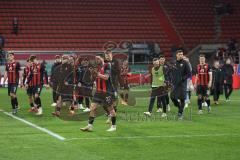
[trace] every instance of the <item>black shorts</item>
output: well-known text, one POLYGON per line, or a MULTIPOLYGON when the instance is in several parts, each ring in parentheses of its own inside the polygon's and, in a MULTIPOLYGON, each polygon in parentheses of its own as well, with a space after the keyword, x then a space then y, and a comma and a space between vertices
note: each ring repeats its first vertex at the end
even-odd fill
POLYGON ((33 85, 32 90, 33 95, 37 94, 40 95, 41 94, 42 86, 43 85, 36 85, 38 86, 34 86, 33 85))
POLYGON ((109 107, 110 106, 116 101, 116 97, 114 93, 106 93, 96 92, 93 97, 92 103, 93 101, 93 103, 97 103, 97 104, 109 107))
POLYGON ((10 97, 10 93, 16 94, 18 86, 19 85, 15 83, 11 83, 9 84, 8 85, 8 94, 10 97))
POLYGON ((129 90, 129 85, 128 84, 124 84, 120 86, 120 89, 123 90, 129 90))
POLYGON ((30 85, 27 89, 27 95, 29 96, 33 96, 34 95, 33 92, 33 87, 31 86, 30 85))
POLYGON ((197 88, 197 95, 201 95, 201 96, 205 97, 209 96, 210 93, 209 92, 208 86, 198 85, 197 88))
POLYGON ((72 101, 73 99, 73 95, 61 94, 57 95, 60 96, 61 96, 62 101, 64 102, 68 101, 72 101))
POLYGON ((77 86, 75 91, 77 96, 84 97, 92 97, 92 90, 93 92, 92 86, 82 85, 84 86, 78 87, 77 86))

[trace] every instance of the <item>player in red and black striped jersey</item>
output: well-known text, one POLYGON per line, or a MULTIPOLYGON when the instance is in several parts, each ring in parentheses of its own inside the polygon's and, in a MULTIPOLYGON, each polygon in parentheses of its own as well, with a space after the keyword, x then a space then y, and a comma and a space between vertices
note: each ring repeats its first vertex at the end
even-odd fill
POLYGON ((41 92, 44 82, 46 83, 46 88, 49 88, 48 81, 48 77, 47 73, 45 69, 45 65, 43 63, 39 63, 37 57, 33 55, 30 57, 30 61, 32 64, 30 68, 30 71, 29 76, 27 79, 27 83, 26 85, 28 89, 28 85, 31 81, 32 85, 32 93, 34 97, 34 99, 35 107, 31 107, 32 111, 36 111, 37 108, 37 112, 36 115, 41 115, 42 113, 42 109, 40 96, 41 92))
POLYGON ((33 96, 33 81, 28 81, 29 76, 32 64, 31 64, 29 59, 27 59, 26 65, 23 71, 23 83, 24 85, 27 84, 27 88, 26 89, 29 100, 29 102, 31 109, 29 111, 30 112, 34 111, 32 109, 33 107, 34 109, 33 96))
POLYGON ((16 61, 15 62, 14 53, 9 53, 8 56, 8 63, 6 65, 6 72, 5 72, 3 84, 5 84, 6 79, 8 79, 8 94, 11 98, 12 109, 13 109, 12 113, 15 114, 17 113, 18 109, 18 102, 16 94, 18 85, 19 85, 19 80, 22 86, 21 78, 20 69, 21 71, 20 63, 16 61))
POLYGON ((197 66, 196 76, 195 85, 196 90, 197 88, 198 100, 199 114, 201 114, 203 113, 202 108, 202 103, 205 101, 207 104, 208 108, 208 112, 210 112, 211 109, 210 104, 209 93, 210 95, 210 90, 212 83, 212 70, 209 64, 206 63, 206 60, 205 55, 200 54, 199 59, 200 64, 198 65, 197 66))
POLYGON ((116 99, 115 97, 116 91, 116 90, 113 85, 112 81, 111 72, 111 63, 110 63, 112 60, 112 52, 106 51, 104 55, 105 57, 105 61, 99 71, 97 75, 96 82, 96 91, 93 97, 93 99, 90 108, 91 112, 90 110, 88 125, 85 127, 80 129, 83 131, 92 131, 92 126, 95 118, 96 110, 99 105, 102 105, 107 108, 108 112, 110 113, 112 124, 111 128, 106 131, 116 131, 116 113, 114 107, 114 103, 116 99))

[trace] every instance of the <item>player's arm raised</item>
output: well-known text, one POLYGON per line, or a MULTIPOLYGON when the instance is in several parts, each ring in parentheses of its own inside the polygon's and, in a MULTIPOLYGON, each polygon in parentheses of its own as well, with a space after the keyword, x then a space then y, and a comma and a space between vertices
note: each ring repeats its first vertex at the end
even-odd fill
POLYGON ((105 68, 104 74, 102 74, 98 72, 98 75, 97 75, 99 78, 104 80, 108 80, 111 74, 111 66, 109 63, 106 67, 106 70, 105 68))

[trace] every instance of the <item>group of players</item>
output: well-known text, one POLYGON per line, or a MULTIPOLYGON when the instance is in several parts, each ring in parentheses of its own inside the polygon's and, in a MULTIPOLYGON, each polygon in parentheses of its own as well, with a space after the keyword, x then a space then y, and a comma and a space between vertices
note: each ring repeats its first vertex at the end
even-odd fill
MULTIPOLYGON (((83 131, 92 131, 92 127, 96 114, 96 110, 99 105, 103 105, 109 117, 108 121, 111 123, 111 127, 106 131, 116 131, 116 118, 117 92, 116 81, 124 84, 120 85, 127 90, 128 86, 123 83, 127 83, 128 67, 126 61, 123 61, 123 65, 119 69, 117 61, 113 61, 112 50, 106 50, 103 57, 98 56, 94 57, 93 63, 88 63, 91 61, 87 57, 82 59, 66 55, 61 56, 56 56, 56 61, 52 68, 52 72, 50 82, 48 82, 48 75, 46 70, 46 66, 42 63, 40 63, 35 55, 31 55, 27 61, 27 62, 22 75, 20 71, 21 69, 19 62, 16 61, 14 57, 14 53, 8 53, 8 62, 6 65, 6 71, 4 75, 4 84, 8 78, 8 94, 11 98, 12 110, 12 114, 16 114, 19 108, 17 97, 16 95, 18 86, 26 88, 29 99, 30 108, 28 112, 33 112, 37 115, 42 115, 43 112, 40 97, 43 86, 49 89, 49 83, 53 89, 53 99, 54 103, 51 105, 55 106, 55 111, 51 115, 57 116, 61 116, 61 110, 62 106, 65 101, 71 101, 72 103, 69 109, 70 114, 74 114, 74 111, 77 107, 78 101, 82 102, 84 98, 88 109, 83 111, 89 112, 89 122, 87 126, 80 129, 83 131), (92 97, 93 85, 96 84, 96 91, 92 97), (91 105, 89 98, 90 96, 92 98, 91 105)), ((123 95, 123 99, 128 96, 123 95)))
POLYGON ((223 95, 223 89, 225 92, 226 103, 231 100, 229 98, 233 90, 232 86, 233 84, 233 78, 234 70, 229 57, 224 64, 220 64, 219 60, 215 59, 212 67, 206 63, 206 58, 204 54, 199 54, 199 63, 196 67, 196 71, 193 71, 191 64, 186 56, 184 56, 182 51, 178 50, 176 54, 176 60, 171 64, 167 64, 164 57, 156 58, 153 59, 153 66, 150 71, 151 79, 152 79, 151 86, 152 90, 151 95, 148 111, 143 113, 148 116, 151 116, 155 99, 157 98, 157 105, 158 109, 157 112, 162 112, 162 118, 167 117, 167 107, 170 112, 169 100, 169 96, 168 92, 163 92, 165 86, 172 85, 172 89, 170 93, 170 97, 174 105, 178 107, 178 117, 180 120, 183 118, 183 114, 184 108, 187 108, 190 101, 191 96, 191 92, 195 90, 198 96, 197 101, 198 109, 198 114, 203 114, 203 106, 207 106, 207 111, 210 112, 211 110, 210 95, 213 95, 214 104, 217 105, 219 104, 219 98, 222 93, 223 95), (192 75, 195 74, 195 82, 193 86, 192 80, 193 82, 192 75))
POLYGON ((36 115, 41 115, 42 113, 42 109, 41 100, 40 96, 43 85, 47 88, 49 88, 48 81, 48 77, 44 64, 39 62, 36 56, 33 55, 28 58, 25 69, 23 74, 21 74, 21 68, 20 63, 15 60, 14 53, 13 54, 12 52, 8 54, 8 62, 6 66, 3 83, 4 85, 7 79, 8 81, 8 94, 11 98, 12 112, 14 114, 16 114, 19 108, 18 101, 16 93, 19 85, 26 88, 28 97, 29 97, 29 102, 31 107, 30 112, 36 112, 36 115), (45 80, 45 85, 44 83, 45 80))
MULTIPOLYGON (((53 89, 53 98, 55 109, 52 115, 57 116, 61 116, 61 108, 66 100, 71 100, 71 105, 68 112, 72 115, 80 102, 81 105, 84 99, 87 107, 84 111, 89 113, 88 125, 80 130, 85 131, 92 131, 97 109, 99 105, 103 106, 106 112, 109 117, 108 121, 112 126, 106 131, 116 131, 116 116, 118 96, 120 94, 124 105, 128 100, 128 93, 119 93, 119 83, 122 90, 129 90, 128 80, 129 70, 127 60, 120 64, 113 60, 113 56, 112 51, 108 49, 104 53, 103 57, 95 56, 92 64, 89 58, 78 59, 65 55, 61 56, 57 55, 55 62, 52 68, 52 72, 50 82, 48 82, 48 76, 45 65, 39 62, 35 55, 31 55, 28 59, 22 75, 20 73, 21 68, 19 62, 15 61, 14 53, 8 53, 8 62, 6 65, 6 71, 4 75, 4 83, 8 78, 8 94, 11 98, 12 110, 12 114, 16 114, 19 108, 16 92, 19 85, 26 88, 29 99, 29 103, 30 107, 29 112, 33 112, 40 116, 43 113, 40 96, 43 85, 48 89, 50 84, 53 89), (92 96, 94 85, 96 90, 92 96)), ((151 82, 151 91, 149 107, 147 112, 144 112, 145 115, 151 116, 153 109, 155 99, 157 99, 158 112, 163 112, 161 117, 167 117, 167 111, 170 111, 169 98, 178 109, 178 120, 183 119, 184 108, 188 106, 193 88, 197 90, 199 114, 203 114, 203 106, 205 102, 209 113, 211 109, 210 99, 209 97, 211 92, 214 97, 214 103, 218 104, 219 95, 221 94, 222 86, 225 86, 225 92, 226 100, 229 101, 229 97, 232 91, 232 80, 233 68, 229 58, 221 69, 217 60, 214 63, 213 67, 206 63, 206 59, 204 55, 199 55, 199 63, 196 68, 196 78, 194 88, 192 84, 192 67, 187 57, 184 56, 182 50, 178 50, 176 54, 176 59, 171 63, 167 63, 164 56, 153 59, 153 66, 150 70, 151 82)))

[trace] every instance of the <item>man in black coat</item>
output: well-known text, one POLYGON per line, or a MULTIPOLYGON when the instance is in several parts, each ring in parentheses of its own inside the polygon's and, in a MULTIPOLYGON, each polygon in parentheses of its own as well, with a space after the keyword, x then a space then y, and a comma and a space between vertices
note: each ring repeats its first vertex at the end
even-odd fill
POLYGON ((57 87, 57 83, 55 83, 53 79, 54 75, 55 73, 56 75, 55 71, 58 66, 61 65, 61 57, 58 55, 55 56, 55 61, 51 69, 51 85, 53 93, 53 98, 52 96, 53 100, 53 104, 51 106, 55 107, 57 104, 57 100, 58 96, 56 92, 57 87))
POLYGON ((172 101, 175 106, 178 107, 178 119, 181 120, 183 119, 183 112, 185 104, 186 94, 187 83, 187 79, 191 74, 190 69, 188 63, 184 60, 183 59, 183 52, 182 50, 178 50, 176 54, 176 60, 172 68, 172 77, 173 89, 170 95, 172 101))
POLYGON ((55 112, 52 112, 52 115, 56 116, 60 116, 60 112, 63 102, 68 101, 72 101, 73 98, 72 98, 74 86, 72 84, 72 79, 73 79, 71 75, 73 75, 73 68, 72 64, 69 63, 69 56, 67 55, 63 55, 62 57, 62 61, 61 65, 57 66, 55 70, 53 76, 52 74, 51 81, 54 83, 56 83, 56 87, 57 86, 55 91, 57 94, 57 104, 55 108, 55 112))
POLYGON ((220 65, 218 60, 216 61, 215 61, 213 66, 212 69, 212 77, 213 75, 212 82, 211 93, 213 96, 214 102, 217 106, 219 104, 218 102, 220 94, 222 94, 223 90, 223 75, 222 68, 220 68, 220 65))
POLYGON ((233 82, 233 78, 234 70, 232 65, 231 64, 231 59, 229 58, 227 58, 226 63, 223 67, 224 79, 224 83, 225 97, 227 102, 230 101, 229 98, 232 92, 233 88, 232 89, 233 82))
POLYGON ((80 109, 84 109, 83 112, 90 112, 90 97, 92 97, 93 83, 94 83, 91 79, 91 74, 89 70, 89 60, 88 58, 84 58, 81 62, 77 67, 77 82, 80 83, 81 83, 81 87, 77 87, 77 89, 76 89, 79 96, 78 98, 78 102, 80 106, 79 107, 80 109), (85 109, 82 105, 85 98, 85 103, 86 107, 85 109))

